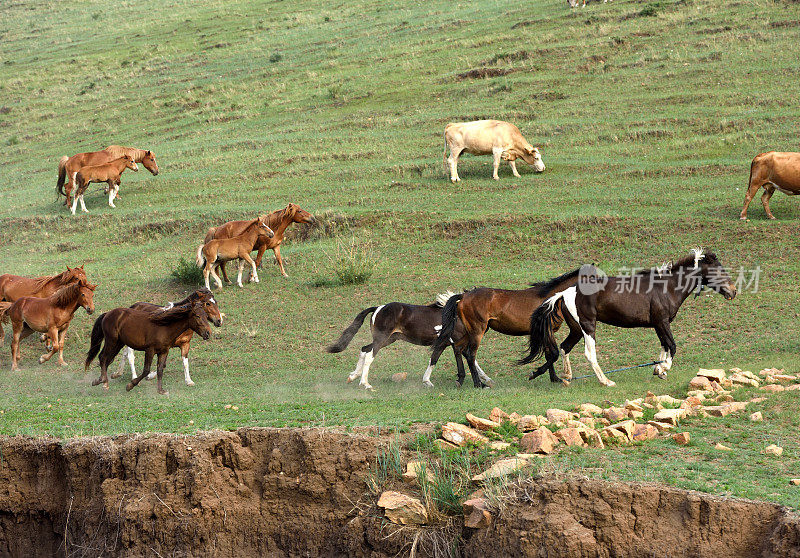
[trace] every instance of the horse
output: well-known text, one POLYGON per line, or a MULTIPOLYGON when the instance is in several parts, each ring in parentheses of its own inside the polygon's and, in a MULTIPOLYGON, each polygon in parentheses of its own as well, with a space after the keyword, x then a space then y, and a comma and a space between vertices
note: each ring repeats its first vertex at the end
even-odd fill
MULTIPOLYGON (((395 302, 367 308, 361 311, 343 332, 339 339, 325 349, 330 353, 338 353, 343 351, 349 344, 367 316, 372 313, 371 328, 372 342, 362 347, 355 370, 347 378, 348 383, 352 382, 356 377, 361 376, 359 384, 369 391, 373 389, 368 380, 369 369, 379 350, 398 340, 402 340, 416 345, 429 346, 435 341, 441 328, 442 308, 455 293, 448 292, 437 295, 433 303, 429 305, 418 305, 395 302)), ((459 386, 463 382, 465 375, 461 353, 453 346, 459 378, 459 386)), ((430 377, 430 371, 426 371, 421 382, 428 387, 433 387, 430 377)))
POLYGON ((124 346, 145 352, 144 372, 126 385, 126 390, 130 391, 145 377, 149 374, 154 355, 158 355, 157 368, 157 390, 159 394, 168 395, 162 385, 162 377, 169 351, 179 337, 189 328, 197 333, 205 340, 209 338, 211 332, 203 302, 197 301, 160 312, 145 311, 131 308, 116 308, 98 317, 92 329, 90 347, 85 360, 85 369, 88 371, 94 358, 100 353, 99 358, 101 369, 100 377, 92 382, 93 387, 102 384, 105 390, 109 390, 107 371, 109 365, 124 346))
MULTIPOLYGON (((551 372, 559 351, 553 336, 552 317, 558 311, 569 326, 570 333, 560 346, 560 354, 567 355, 582 336, 585 343, 585 354, 601 384, 612 387, 616 384, 604 375, 597 361, 595 333, 597 321, 618 327, 631 328, 647 327, 655 330, 662 348, 658 361, 652 373, 662 379, 666 378, 676 352, 676 346, 670 326, 682 304, 694 291, 698 294, 704 287, 708 287, 722 295, 727 301, 736 297, 736 287, 715 254, 698 248, 687 256, 659 267, 635 273, 629 276, 606 277, 594 268, 596 279, 591 282, 591 288, 586 288, 582 283, 552 296, 530 316, 529 354, 518 362, 525 365, 544 353, 546 363, 530 374, 528 379, 533 379, 549 368, 551 372)), ((569 380, 573 376, 567 360, 565 363, 565 379, 569 380)))
POLYGON ((217 239, 212 240, 198 247, 196 257, 196 265, 203 269, 206 289, 210 289, 209 280, 209 274, 213 275, 219 289, 223 288, 222 281, 214 270, 214 263, 219 262, 224 262, 234 259, 238 259, 238 276, 237 283, 239 287, 243 287, 241 279, 245 261, 251 265, 252 271, 251 279, 255 282, 259 282, 256 266, 250 255, 259 240, 272 237, 274 233, 267 223, 267 216, 261 216, 250 221, 242 233, 231 238, 217 239))
MULTIPOLYGON (((490 385, 491 380, 477 364, 475 357, 482 338, 489 328, 507 335, 517 336, 530 335, 530 314, 549 297, 568 288, 577 283, 579 270, 577 269, 543 282, 533 283, 529 288, 520 290, 499 289, 480 287, 452 297, 446 303, 442 313, 442 328, 434 345, 426 375, 430 373, 444 350, 451 342, 465 356, 473 378, 479 377, 484 384, 490 385), (459 335, 455 331, 457 322, 462 324, 463 334, 459 335)), ((562 381, 551 371, 550 379, 554 382, 562 381)))
POLYGON ((90 183, 95 183, 106 182, 109 188, 109 206, 113 208, 116 207, 113 202, 120 185, 122 172, 127 168, 132 170, 138 173, 138 167, 132 157, 128 155, 123 156, 108 163, 98 165, 82 167, 75 175, 76 192, 71 208, 72 216, 75 212, 79 200, 83 211, 88 212, 84 202, 84 194, 90 183))
POLYGON ((124 155, 130 155, 136 163, 141 163, 153 176, 158 175, 159 171, 153 151, 115 145, 111 145, 103 150, 95 152, 80 153, 71 157, 63 156, 60 160, 58 166, 58 177, 56 185, 56 196, 65 195, 65 205, 69 207, 72 203, 71 196, 76 174, 82 167, 107 163, 124 155))
POLYGON ((89 315, 94 312, 93 295, 97 285, 91 285, 83 278, 76 282, 62 288, 46 298, 40 298, 23 296, 12 303, 8 302, 0 302, 0 322, 11 322, 13 334, 11 349, 12 363, 12 371, 18 370, 19 352, 19 342, 35 331, 47 334, 52 342, 52 347, 47 354, 42 355, 39 359, 40 364, 46 362, 58 351, 58 365, 66 365, 63 356, 64 343, 67 329, 78 307, 83 307, 89 315))
MULTIPOLYGON (((202 288, 195 291, 179 302, 171 302, 164 306, 143 302, 134 303, 130 308, 155 313, 161 312, 175 307, 193 303, 199 300, 210 320, 216 328, 222 325, 223 314, 220 313, 217 303, 210 290, 202 288)), ((185 376, 185 385, 190 386, 195 385, 190 376, 188 356, 193 330, 188 329, 177 338, 173 346, 181 349, 181 353, 185 376)), ((122 376, 126 360, 129 364, 133 380, 137 377, 135 366, 135 352, 129 347, 125 345, 118 372, 111 375, 112 379, 122 376)), ((154 379, 156 373, 152 371, 147 379, 154 379)))
MULTIPOLYGON (((274 232, 274 236, 259 241, 253 248, 258 250, 256 258, 256 267, 260 268, 264 252, 268 249, 272 249, 283 276, 288 278, 280 252, 280 245, 283 240, 286 229, 293 223, 301 223, 314 224, 316 221, 312 214, 293 203, 289 203, 284 209, 275 211, 266 216, 268 220, 268 225, 274 232)), ((205 238, 206 243, 214 239, 230 238, 239 234, 244 230, 250 221, 231 221, 209 230, 205 238)), ((222 274, 226 282, 230 283, 226 271, 224 262, 217 267, 221 267, 222 274)))

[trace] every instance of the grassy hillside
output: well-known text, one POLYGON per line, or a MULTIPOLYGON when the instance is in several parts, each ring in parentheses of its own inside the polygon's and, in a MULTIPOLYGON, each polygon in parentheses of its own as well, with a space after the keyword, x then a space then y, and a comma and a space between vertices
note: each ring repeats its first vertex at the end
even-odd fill
MULTIPOLYGON (((98 372, 84 373, 82 363, 92 319, 81 312, 73 323, 66 351, 69 368, 35 364, 40 348, 32 340, 23 347, 22 372, 10 374, 8 342, 0 355, 0 433, 68 436, 135 431, 187 432, 244 425, 398 425, 449 419, 494 407, 523 411, 640 396, 647 390, 677 394, 699 366, 800 368, 797 339, 800 203, 777 193, 771 206, 779 221, 769 223, 756 199, 749 222, 738 221, 752 156, 766 150, 797 150, 797 44, 800 37, 796 7, 792 2, 617 1, 571 11, 562 0, 525 4, 421 2, 269 3, 245 2, 5 3, 0 8, 0 158, 5 179, 0 185, 0 271, 37 276, 85 262, 90 278, 100 283, 96 297, 98 312, 142 300, 161 302, 181 298, 188 288, 169 277, 181 257, 191 258, 209 225, 297 203, 320 217, 321 227, 296 233, 283 249, 290 278, 265 263, 261 284, 226 289, 217 296, 228 320, 209 342, 195 341, 191 356, 195 387, 184 387, 177 352, 169 358, 166 385, 172 395, 160 398, 150 382, 127 394, 120 379, 107 394, 89 384, 98 372), (647 369, 614 375, 618 388, 604 390, 593 380, 576 381, 567 389, 525 380, 528 370, 514 365, 524 341, 488 333, 479 352, 480 363, 498 384, 491 392, 455 388, 449 352, 433 376, 433 392, 418 382, 428 360, 425 349, 398 343, 381 352, 371 370, 372 394, 343 383, 368 335, 365 327, 345 354, 331 356, 321 351, 362 308, 395 300, 426 304, 439 291, 482 285, 519 288, 592 261, 609 270, 658 264, 700 245, 711 247, 730 268, 762 266, 760 290, 727 302, 715 294, 688 300, 673 326, 679 353, 668 381, 659 381, 647 369), (161 174, 126 172, 117 209, 108 208, 97 186, 86 196, 90 213, 73 217, 55 199, 56 164, 62 155, 103 148, 112 142, 155 150, 161 174), (538 175, 521 163, 519 180, 503 165, 499 182, 492 181, 490 158, 462 157, 459 186, 445 179, 442 128, 451 121, 492 117, 513 121, 541 151, 548 170, 538 175), (332 271, 338 243, 354 240, 371 248, 377 266, 369 283, 356 286, 337 285, 332 271), (489 78, 460 77, 486 67, 501 75, 489 78), (407 383, 390 383, 392 372, 409 372, 407 383)), ((696 441, 675 464, 666 442, 632 460, 624 450, 583 454, 588 473, 664 481, 714 492, 769 498, 797 506, 800 498, 784 489, 786 475, 798 472, 797 399, 788 394, 765 406, 769 420, 756 431, 739 418, 716 430, 697 424, 696 441), (736 444, 736 456, 708 456, 709 441, 736 444), (784 459, 767 461, 758 452, 771 441, 785 447, 784 459)), ((606 369, 652 360, 659 350, 654 332, 598 328, 599 363, 606 369)), ((574 354, 576 373, 589 372, 579 344, 574 354)))

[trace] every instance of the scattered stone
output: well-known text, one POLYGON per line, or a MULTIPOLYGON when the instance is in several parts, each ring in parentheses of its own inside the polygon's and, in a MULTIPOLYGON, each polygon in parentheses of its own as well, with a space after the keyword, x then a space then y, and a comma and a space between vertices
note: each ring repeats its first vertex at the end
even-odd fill
POLYGON ((467 412, 466 418, 473 428, 482 431, 489 431, 499 427, 501 423, 491 420, 477 417, 467 412))
POLYGON ((566 424, 570 420, 578 417, 573 413, 559 409, 548 409, 546 412, 546 416, 548 420, 551 423, 558 425, 566 424))
POLYGON ((492 516, 488 508, 488 502, 483 498, 475 498, 467 500, 463 503, 464 521, 464 526, 469 528, 476 529, 488 528, 492 522, 492 516))
POLYGON ((730 378, 725 378, 719 382, 722 387, 726 389, 730 389, 733 387, 733 383, 730 378))
POLYGON ((459 446, 448 441, 440 438, 435 440, 434 442, 440 449, 447 450, 458 450, 459 446))
POLYGON ((433 475, 423 462, 419 461, 409 461, 407 465, 406 471, 402 476, 403 481, 410 484, 417 484, 420 476, 424 474, 426 479, 430 481, 433 479, 433 475))
POLYGON ((618 407, 612 407, 603 409, 603 415, 606 419, 612 423, 620 421, 628 418, 628 413, 625 409, 618 407))
POLYGON ((540 428, 523 436, 520 442, 521 449, 526 453, 541 453, 548 454, 552 452, 558 444, 559 440, 551 431, 541 426, 540 428))
POLYGON ((765 377, 769 375, 783 374, 784 370, 782 369, 770 368, 765 368, 758 372, 758 376, 765 377))
POLYGON ((598 415, 602 413, 602 409, 598 406, 590 403, 585 403, 580 405, 580 410, 591 415, 598 415))
POLYGON ((541 426, 550 424, 550 422, 546 416, 540 415, 536 415, 536 417, 538 421, 541 426))
POLYGON ((722 405, 720 406, 708 406, 704 407, 704 411, 709 415, 715 417, 723 417, 728 415, 732 411, 728 405, 722 405))
POLYGON ((711 381, 711 386, 713 391, 718 393, 719 392, 725 391, 723 387, 720 383, 716 381, 711 381))
POLYGON ((631 420, 627 420, 612 425, 608 428, 616 429, 623 432, 629 440, 632 439, 633 434, 635 430, 636 425, 635 421, 631 420))
POLYGON ((760 378, 756 375, 749 371, 740 371, 738 373, 745 377, 755 380, 760 381, 760 378))
POLYGON ((469 443, 484 444, 488 442, 487 438, 474 429, 459 423, 449 422, 442 427, 442 437, 446 440, 455 444, 461 447, 465 446, 469 443))
POLYGON ((638 402, 627 400, 624 405, 623 408, 629 411, 639 411, 639 412, 643 411, 643 407, 638 402))
POLYGON ((797 486, 800 485, 800 478, 789 479, 789 484, 793 486, 797 486))
POLYGON ((595 430, 586 430, 581 432, 582 436, 583 435, 588 446, 593 448, 604 449, 605 445, 599 433, 595 430))
POLYGON ((731 448, 720 443, 716 443, 718 444, 715 444, 714 449, 720 450, 723 451, 733 451, 732 448, 731 448))
POLYGON ((762 412, 758 411, 760 412, 755 412, 753 413, 749 416, 749 420, 753 422, 759 422, 763 420, 762 412))
POLYGON ((516 425, 518 429, 522 432, 533 431, 540 427, 539 421, 537 417, 533 415, 527 415, 520 417, 516 425))
POLYGON ((580 424, 581 423, 585 426, 590 429, 594 429, 595 427, 595 419, 592 417, 581 417, 579 420, 580 424))
POLYGON ((765 448, 764 452, 769 455, 774 455, 772 456, 780 457, 781 456, 783 452, 783 448, 774 444, 771 444, 765 448))
POLYGON ((734 399, 732 395, 728 394, 721 394, 714 398, 714 401, 722 403, 730 402, 734 401, 734 399))
POLYGON ((770 384, 763 386, 760 388, 762 391, 773 392, 781 392, 785 390, 784 386, 777 384, 770 384))
POLYGON ((476 483, 480 483, 486 480, 506 476, 518 471, 528 464, 528 460, 515 457, 498 460, 482 473, 473 476, 472 481, 476 483))
POLYGON ((707 377, 703 376, 696 376, 689 382, 689 387, 694 390, 711 391, 711 381, 707 377))
POLYGON ((617 429, 612 426, 608 426, 610 427, 605 427, 602 431, 603 436, 609 440, 614 440, 620 443, 627 443, 631 440, 624 431, 617 429))
POLYGON ((680 433, 676 433, 672 435, 673 440, 679 445, 687 445, 690 441, 690 432, 682 432, 680 433))
POLYGON ((494 407, 491 412, 489 418, 491 420, 498 423, 502 423, 505 420, 509 420, 510 416, 498 407, 494 407))
POLYGON ((393 523, 404 525, 418 525, 425 524, 428 520, 427 512, 424 506, 419 500, 395 491, 386 491, 381 494, 377 504, 380 507, 385 509, 386 518, 393 523))
POLYGON ((687 396, 690 397, 696 397, 700 399, 700 400, 704 400, 706 395, 705 392, 698 390, 691 390, 687 392, 687 396))
POLYGON ((688 407, 694 407, 701 406, 704 399, 700 397, 694 396, 688 396, 681 405, 682 408, 684 408, 684 405, 688 407))
POLYGON ((517 425, 520 419, 521 419, 521 415, 517 412, 513 412, 509 415, 508 419, 512 424, 517 425))
POLYGON ((767 398, 765 397, 755 397, 748 400, 752 403, 759 403, 767 400, 767 398))
POLYGON ((682 401, 673 397, 669 395, 662 395, 660 396, 656 396, 656 400, 663 405, 673 407, 678 407, 682 401))
POLYGON ((657 421, 653 420, 648 422, 647 424, 652 426, 656 428, 660 432, 671 430, 675 428, 675 425, 671 423, 657 421))
POLYGON ((597 423, 603 426, 608 426, 612 423, 609 420, 604 417, 600 417, 596 419, 596 423, 597 423))
POLYGON ((726 377, 725 370, 723 369, 703 369, 701 367, 697 373, 697 376, 702 376, 714 381, 721 382, 722 379, 726 377))
POLYGON ((583 447, 587 445, 581 434, 582 429, 571 427, 569 428, 564 428, 556 432, 555 436, 564 442, 568 446, 576 446, 583 447))
POLYGON ((644 412, 642 411, 630 410, 628 412, 628 416, 632 419, 638 420, 639 419, 643 418, 644 414, 644 412))
POLYGON ((407 372, 399 372, 401 373, 396 373, 391 376, 392 381, 397 383, 401 382, 406 381, 407 377, 407 372))
POLYGON ((665 422, 673 425, 677 425, 680 420, 684 417, 686 413, 685 409, 679 409, 663 409, 655 414, 654 420, 660 422, 665 422))
POLYGON ((512 445, 508 442, 500 441, 491 441, 488 445, 489 449, 495 451, 503 451, 509 448, 512 445))
POLYGON ((658 437, 659 430, 654 426, 650 424, 637 424, 634 430, 632 438, 635 441, 643 441, 653 439, 658 437))
POLYGON ((741 373, 742 371, 743 370, 737 367, 732 367, 734 368, 730 368, 728 371, 733 374, 734 373, 741 373))
POLYGON ((747 385, 757 387, 760 385, 760 382, 757 380, 749 378, 741 374, 733 374, 730 379, 734 384, 743 385, 747 385))
POLYGON ((771 377, 774 382, 794 382, 798 379, 794 376, 785 374, 772 374, 771 377))
POLYGON ((786 386, 785 389, 787 391, 800 390, 800 384, 791 384, 793 385, 786 386))
POLYGON ((747 402, 741 402, 731 401, 723 405, 729 407, 730 411, 734 413, 744 411, 749 403, 747 402))

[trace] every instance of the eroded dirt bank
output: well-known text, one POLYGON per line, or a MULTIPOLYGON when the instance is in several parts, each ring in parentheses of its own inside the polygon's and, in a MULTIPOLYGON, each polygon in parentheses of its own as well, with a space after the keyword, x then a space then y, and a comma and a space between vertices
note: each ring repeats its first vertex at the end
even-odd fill
MULTIPOLYGON (((386 524, 365 492, 365 478, 382 440, 373 436, 356 436, 315 429, 242 429, 236 432, 217 432, 188 437, 163 435, 98 438, 63 442, 26 438, 0 438, 0 556, 357 556, 382 557, 408 553, 418 531, 386 524)), ((455 530, 463 556, 672 556, 747 557, 800 556, 800 519, 773 504, 724 499, 651 485, 612 484, 598 481, 545 479, 525 489, 488 530, 455 530)), ((417 538, 417 555, 429 554, 445 541, 432 530, 424 530, 417 538)))

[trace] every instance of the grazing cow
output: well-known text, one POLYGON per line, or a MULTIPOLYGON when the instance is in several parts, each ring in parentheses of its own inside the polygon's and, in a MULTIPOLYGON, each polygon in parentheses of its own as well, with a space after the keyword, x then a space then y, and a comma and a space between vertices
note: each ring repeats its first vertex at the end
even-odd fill
POLYGON ((763 186, 765 191, 762 195, 761 200, 768 219, 775 219, 769 208, 769 201, 774 192, 778 190, 788 195, 795 195, 800 194, 800 153, 794 152, 776 152, 773 151, 757 155, 752 161, 748 188, 740 218, 746 221, 748 206, 758 190, 763 186))
POLYGON ((493 179, 498 180, 498 169, 501 159, 508 161, 514 176, 521 177, 516 168, 515 160, 520 157, 527 163, 533 166, 536 172, 543 172, 545 167, 538 149, 530 145, 515 125, 503 121, 493 120, 482 120, 464 123, 449 123, 445 129, 445 155, 450 149, 450 156, 446 158, 446 162, 449 167, 451 181, 456 182, 460 181, 457 171, 458 158, 463 151, 475 155, 492 154, 494 159, 493 164, 493 179))

